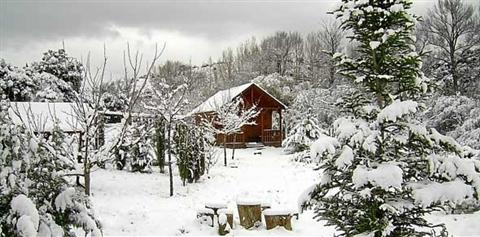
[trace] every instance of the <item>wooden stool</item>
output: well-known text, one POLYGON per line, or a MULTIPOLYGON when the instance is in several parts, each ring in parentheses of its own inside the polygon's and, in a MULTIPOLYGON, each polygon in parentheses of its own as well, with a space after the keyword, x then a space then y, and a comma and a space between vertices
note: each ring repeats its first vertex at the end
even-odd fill
POLYGON ((240 225, 242 225, 245 229, 249 229, 255 226, 256 223, 261 223, 261 212, 262 214, 261 206, 261 202, 253 201, 237 201, 238 213, 239 213, 240 225))
POLYGON ((263 214, 264 214, 266 225, 266 229, 269 230, 274 228, 278 226, 282 226, 286 229, 291 231, 292 230, 291 219, 292 218, 291 211, 268 209, 269 210, 265 210, 263 214))

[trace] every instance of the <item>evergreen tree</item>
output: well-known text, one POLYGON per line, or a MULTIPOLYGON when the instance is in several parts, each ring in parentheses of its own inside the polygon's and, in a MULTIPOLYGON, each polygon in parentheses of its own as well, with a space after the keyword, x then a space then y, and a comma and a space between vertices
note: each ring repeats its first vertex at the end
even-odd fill
POLYGON ((306 115, 291 129, 289 131, 288 135, 282 143, 282 145, 287 151, 292 152, 300 152, 308 149, 313 141, 317 140, 324 131, 318 126, 318 122, 315 117, 311 114, 311 110, 309 109, 306 115))
POLYGON ((194 127, 189 126, 183 123, 178 123, 176 127, 174 135, 175 153, 180 176, 184 185, 188 182, 191 183, 198 180, 205 172, 205 158, 204 139, 202 135, 198 129, 194 127))
POLYGON ((420 72, 421 62, 420 56, 414 52, 415 47, 412 32, 415 25, 416 17, 407 12, 412 3, 406 0, 353 1, 345 0, 334 14, 342 20, 342 28, 353 33, 350 38, 359 43, 358 52, 360 56, 353 59, 338 54, 340 73, 358 83, 358 91, 341 103, 345 116, 335 120, 330 134, 321 136, 311 147, 312 156, 321 158, 321 166, 323 173, 321 181, 311 193, 311 199, 304 204, 314 206, 317 218, 327 220, 328 225, 334 225, 341 232, 340 236, 419 236, 441 234, 446 234, 444 226, 430 224, 424 218, 425 214, 438 209, 446 202, 458 202, 467 198, 479 198, 480 188, 480 161, 466 158, 469 154, 452 138, 442 135, 434 129, 428 129, 416 118, 416 114, 422 107, 421 99, 427 88, 426 81, 420 72))
POLYGON ((153 161, 153 157, 151 151, 153 148, 149 140, 149 129, 147 128, 148 124, 137 124, 133 129, 133 143, 130 148, 129 155, 129 161, 131 168, 131 172, 143 172, 151 170, 151 165, 153 161))
POLYGON ((133 172, 145 172, 151 170, 151 165, 153 161, 153 154, 151 154, 152 147, 149 135, 150 131, 148 123, 140 121, 136 121, 132 122, 127 128, 126 134, 123 139, 121 143, 118 147, 114 152, 115 160, 115 164, 117 169, 121 170, 125 169, 129 170, 133 172))

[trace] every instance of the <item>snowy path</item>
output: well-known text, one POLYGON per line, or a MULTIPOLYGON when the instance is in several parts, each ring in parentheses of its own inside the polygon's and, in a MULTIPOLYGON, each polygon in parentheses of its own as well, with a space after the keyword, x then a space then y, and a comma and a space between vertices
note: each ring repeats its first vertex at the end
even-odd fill
MULTIPOLYGON (((292 208, 297 208, 297 200, 300 194, 317 180, 317 174, 310 168, 291 163, 288 156, 283 154, 281 149, 266 148, 261 155, 253 155, 254 149, 247 149, 237 150, 235 162, 239 168, 223 167, 223 156, 218 160, 217 164, 206 178, 199 183, 182 186, 177 175, 175 182, 176 193, 174 197, 168 197, 168 176, 157 173, 147 174, 131 173, 120 171, 113 171, 97 170, 93 176, 93 200, 96 212, 101 218, 106 235, 171 235, 180 234, 180 229, 184 229, 191 234, 216 234, 216 230, 212 228, 198 224, 195 219, 196 210, 207 202, 211 201, 216 202, 220 201, 227 202, 230 208, 235 209, 235 200, 239 197, 254 197, 271 203, 273 207, 292 208)), ((233 233, 260 235, 272 234, 276 235, 283 234, 304 234, 309 235, 322 233, 327 230, 313 220, 309 214, 302 214, 299 221, 294 222, 294 233, 281 230, 267 231, 263 229, 255 231, 250 231, 235 229, 233 233)), ((331 235, 331 231, 327 231, 326 235, 331 235)), ((230 156, 228 162, 232 162, 230 156)))
MULTIPOLYGON (((205 225, 201 225, 195 220, 196 210, 201 207, 207 202, 226 202, 232 210, 236 211, 235 200, 239 197, 250 197, 259 198, 263 201, 271 203, 273 207, 290 208, 297 208, 298 197, 309 187, 318 180, 318 174, 309 167, 291 162, 288 156, 282 153, 281 149, 271 148, 266 148, 261 155, 253 155, 254 149, 245 149, 237 150, 235 162, 239 168, 223 167, 223 155, 218 161, 216 166, 212 168, 210 174, 205 176, 200 182, 183 187, 177 175, 175 175, 175 197, 168 197, 168 175, 156 172, 149 174, 132 173, 121 171, 98 170, 93 175, 93 199, 94 207, 103 224, 104 234, 108 236, 117 235, 134 235, 138 236, 153 235, 217 235, 216 229, 205 225)), ((303 235, 332 236, 333 229, 313 220, 311 211, 300 215, 300 219, 293 221, 293 232, 289 232, 282 229, 267 231, 263 226, 256 230, 247 231, 237 226, 233 231, 234 235, 303 235)), ((467 235, 480 232, 471 228, 479 228, 472 225, 480 218, 480 212, 471 216, 433 216, 433 220, 451 222, 448 226, 457 235, 467 235), (457 223, 454 219, 459 219, 462 223, 457 223)), ((227 162, 232 162, 231 157, 227 162)))

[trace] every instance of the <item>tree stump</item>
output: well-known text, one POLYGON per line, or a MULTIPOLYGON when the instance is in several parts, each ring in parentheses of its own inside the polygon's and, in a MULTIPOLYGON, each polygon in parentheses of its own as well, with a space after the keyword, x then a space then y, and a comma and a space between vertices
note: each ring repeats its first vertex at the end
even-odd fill
POLYGON ((224 213, 220 213, 218 217, 218 234, 222 236, 226 235, 226 234, 230 233, 231 229, 231 226, 229 222, 228 223, 228 218, 226 214, 224 213))
POLYGON ((291 231, 292 230, 291 221, 292 216, 290 212, 291 211, 276 210, 270 209, 265 211, 264 210, 264 214, 266 225, 266 229, 269 230, 274 228, 278 226, 282 226, 286 229, 291 231))
POLYGON ((225 214, 227 218, 227 221, 231 228, 233 229, 234 226, 233 221, 233 212, 232 210, 224 209, 220 209, 217 211, 218 215, 225 214))
POLYGON ((261 213, 262 211, 260 202, 237 202, 238 211, 239 215, 240 223, 245 229, 249 229, 253 227, 257 222, 261 223, 261 213))
POLYGON ((205 208, 203 208, 198 210, 197 211, 197 219, 201 222, 199 223, 203 224, 203 222, 209 219, 210 219, 210 223, 209 224, 212 228, 214 225, 214 217, 215 215, 213 210, 205 208))

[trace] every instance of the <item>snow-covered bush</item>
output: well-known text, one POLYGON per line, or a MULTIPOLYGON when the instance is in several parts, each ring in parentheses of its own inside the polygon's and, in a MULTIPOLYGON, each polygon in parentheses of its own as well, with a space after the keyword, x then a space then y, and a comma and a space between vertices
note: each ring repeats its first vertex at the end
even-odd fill
POLYGON ((123 81, 113 81, 103 85, 105 92, 104 96, 102 98, 103 102, 102 100, 104 106, 107 111, 123 111, 127 108, 128 104, 128 97, 127 92, 128 90, 124 84, 123 81))
POLYGON ((338 67, 341 74, 357 83, 358 91, 342 101, 341 105, 345 115, 336 120, 329 134, 324 135, 311 146, 311 156, 321 158, 320 163, 323 174, 321 181, 310 194, 310 199, 305 202, 305 206, 314 206, 317 218, 327 220, 327 225, 334 225, 345 236, 420 236, 440 234, 445 235, 445 226, 431 224, 424 218, 424 214, 440 209, 444 203, 459 203, 466 199, 480 198, 480 161, 468 158, 470 154, 452 138, 441 134, 434 129, 429 129, 417 119, 418 113, 423 107, 421 100, 428 86, 420 71, 421 59, 416 53, 412 33, 417 18, 406 11, 412 3, 406 0, 382 1, 346 1, 333 13, 342 21, 343 29, 353 32, 352 39, 359 42, 358 51, 360 57, 353 59, 340 54, 335 56, 339 62, 338 67))
POLYGON ((76 59, 72 57, 69 57, 64 49, 57 50, 49 50, 43 54, 42 60, 33 64, 33 68, 39 73, 45 72, 53 75, 63 81, 69 84, 72 89, 78 92, 80 88, 82 79, 82 75, 84 68, 82 64, 76 59))
POLYGON ((324 131, 319 127, 316 119, 311 113, 307 113, 307 115, 297 123, 294 127, 290 129, 288 134, 285 139, 282 143, 282 145, 286 151, 291 152, 300 152, 308 149, 313 141, 317 140, 324 131))
POLYGON ((49 73, 44 72, 40 73, 35 73, 31 76, 39 83, 38 89, 35 94, 33 98, 34 101, 43 102, 69 102, 74 100, 75 96, 74 92, 71 86, 66 82, 49 73))
POLYGON ((63 141, 63 134, 57 126, 48 140, 41 136, 35 136, 32 131, 27 131, 25 127, 13 124, 8 112, 8 104, 1 102, 0 108, 0 216, 1 236, 75 236, 73 228, 80 228, 94 236, 101 235, 100 225, 94 216, 88 198, 81 188, 75 187, 67 177, 71 173, 75 173, 74 161, 76 158, 71 153, 66 151, 67 146, 63 141))
POLYGON ((6 95, 10 101, 27 101, 50 102, 70 102, 74 100, 75 96, 75 90, 78 91, 82 78, 83 67, 76 59, 66 56, 64 49, 57 52, 51 50, 44 54, 43 61, 35 63, 31 66, 26 66, 21 69, 13 66, 7 63, 2 59, 0 61, 0 93, 6 95))
POLYGON ((8 99, 11 101, 29 101, 33 99, 35 92, 39 88, 38 82, 33 79, 29 76, 25 70, 18 68, 7 63, 4 59, 0 59, 0 95, 4 95, 7 97, 4 99, 8 99))
POLYGON ((458 127, 454 130, 447 134, 457 139, 460 144, 469 146, 480 151, 480 108, 478 105, 470 111, 468 118, 464 121, 462 125, 458 127))
POLYGON ((460 144, 469 146, 475 149, 480 149, 480 123, 480 101, 476 101, 475 99, 469 97, 456 95, 454 96, 440 96, 430 99, 427 107, 429 108, 425 114, 425 119, 428 123, 429 126, 434 128, 442 134, 446 134, 456 139, 460 144))
POLYGON ((454 130, 458 127, 462 125, 464 121, 470 118, 470 112, 478 106, 474 99, 464 96, 459 96, 455 95, 453 96, 443 96, 433 97, 428 101, 427 106, 428 110, 425 114, 427 125, 434 128, 442 134, 446 134, 454 130))
POLYGON ((307 116, 313 116, 317 119, 319 127, 327 127, 331 125, 335 119, 339 117, 341 112, 339 108, 336 105, 341 98, 352 90, 351 86, 347 84, 339 85, 333 88, 327 89, 320 88, 300 89, 292 103, 286 111, 285 118, 287 131, 297 124, 299 121, 307 116))
POLYGON ((151 140, 151 128, 149 122, 141 121, 138 118, 137 121, 132 122, 127 128, 126 134, 123 139, 114 152, 116 168, 120 170, 126 169, 133 172, 150 172, 154 157, 154 153, 151 140))

